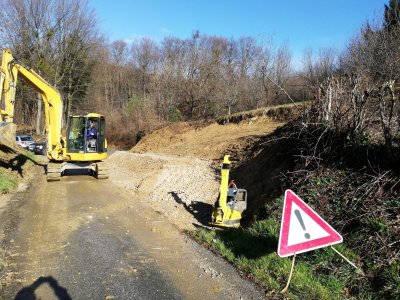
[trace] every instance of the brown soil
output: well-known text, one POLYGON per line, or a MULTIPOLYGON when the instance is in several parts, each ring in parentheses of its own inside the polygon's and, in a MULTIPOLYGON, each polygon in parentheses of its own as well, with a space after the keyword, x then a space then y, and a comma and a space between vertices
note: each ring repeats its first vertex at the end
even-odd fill
MULTIPOLYGON (((225 125, 197 123, 177 123, 158 130, 148 135, 137 145, 130 152, 118 151, 112 154, 107 160, 110 170, 110 178, 114 184, 136 196, 148 203, 157 211, 167 216, 171 222, 180 228, 192 229, 196 226, 208 226, 213 206, 218 195, 219 183, 220 165, 225 154, 230 154, 240 159, 248 155, 247 149, 285 123, 275 121, 263 116, 258 116, 240 122, 236 124, 231 123, 225 125)), ((253 197, 251 207, 255 203, 253 197)), ((234 167, 237 162, 231 163, 234 167)))
POLYGON ((148 135, 135 146, 131 151, 137 153, 151 152, 182 156, 190 156, 213 159, 221 159, 223 155, 237 151, 239 152, 260 137, 272 132, 278 127, 284 124, 283 122, 274 121, 266 117, 260 116, 244 120, 236 124, 233 123, 222 125, 216 123, 205 125, 194 123, 178 123, 158 130, 148 135))

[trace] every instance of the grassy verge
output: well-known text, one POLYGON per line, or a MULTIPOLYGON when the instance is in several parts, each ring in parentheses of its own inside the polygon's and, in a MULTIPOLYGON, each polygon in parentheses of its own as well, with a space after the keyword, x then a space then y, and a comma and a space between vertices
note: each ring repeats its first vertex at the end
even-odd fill
POLYGON ((10 176, 5 175, 3 170, 0 169, 0 194, 5 194, 11 192, 17 185, 17 180, 9 177, 10 176))
MULTIPOLYGON (((283 296, 280 292, 286 284, 290 272, 292 260, 291 258, 281 258, 276 254, 279 235, 280 219, 280 212, 276 212, 265 220, 258 221, 250 227, 246 229, 212 230, 199 229, 189 234, 199 242, 221 255, 256 282, 265 288, 268 296, 288 297, 292 299, 349 299, 347 286, 358 280, 363 280, 362 276, 358 273, 330 248, 321 249, 297 255, 292 279, 288 291, 283 296)), ((355 259, 356 255, 342 245, 336 245, 335 248, 351 259, 355 259)), ((372 295, 366 293, 358 295, 364 299, 373 299, 372 295)), ((279 199, 281 208, 283 199, 279 199)))
POLYGON ((0 169, 0 194, 6 194, 12 192, 17 186, 20 179, 24 177, 24 175, 36 162, 34 154, 30 152, 27 152, 24 154, 19 153, 14 156, 7 155, 0 151, 0 160, 6 161, 0 169))

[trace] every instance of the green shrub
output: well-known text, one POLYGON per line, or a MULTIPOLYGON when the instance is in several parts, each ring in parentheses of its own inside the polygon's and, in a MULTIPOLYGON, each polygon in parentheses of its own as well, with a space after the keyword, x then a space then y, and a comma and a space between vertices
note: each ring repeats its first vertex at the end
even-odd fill
POLYGON ((168 121, 171 122, 178 122, 183 121, 184 117, 183 118, 183 114, 179 109, 172 107, 169 112, 168 121))

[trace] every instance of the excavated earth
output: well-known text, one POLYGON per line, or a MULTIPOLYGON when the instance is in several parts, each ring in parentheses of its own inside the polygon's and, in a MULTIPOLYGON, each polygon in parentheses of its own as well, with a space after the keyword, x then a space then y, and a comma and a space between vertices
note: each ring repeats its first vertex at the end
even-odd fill
POLYGON ((236 158, 244 157, 246 148, 256 143, 259 138, 269 134, 285 123, 273 121, 265 117, 253 117, 253 118, 234 124, 219 125, 215 123, 211 124, 181 123, 175 124, 156 131, 147 136, 129 152, 118 151, 109 157, 107 161, 111 172, 111 180, 118 186, 133 193, 140 193, 145 201, 151 204, 154 209, 167 216, 178 227, 184 229, 193 229, 195 225, 207 225, 210 220, 211 210, 218 194, 220 169, 223 156, 229 154, 236 158))

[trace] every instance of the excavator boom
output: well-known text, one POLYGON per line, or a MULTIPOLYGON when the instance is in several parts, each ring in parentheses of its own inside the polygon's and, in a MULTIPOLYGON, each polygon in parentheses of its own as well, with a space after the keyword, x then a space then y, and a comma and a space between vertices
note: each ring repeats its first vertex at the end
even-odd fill
POLYGON ((16 87, 18 77, 20 77, 35 90, 40 93, 44 103, 45 109, 45 128, 47 133, 48 149, 48 157, 53 160, 62 160, 63 155, 62 150, 61 139, 62 101, 59 92, 42 78, 41 76, 31 69, 25 66, 14 57, 9 49, 4 49, 2 53, 1 76, 1 91, 3 95, 4 103, 4 109, 0 109, 1 119, 6 124, 0 124, 0 144, 8 145, 15 144, 15 124, 13 124, 16 87))

